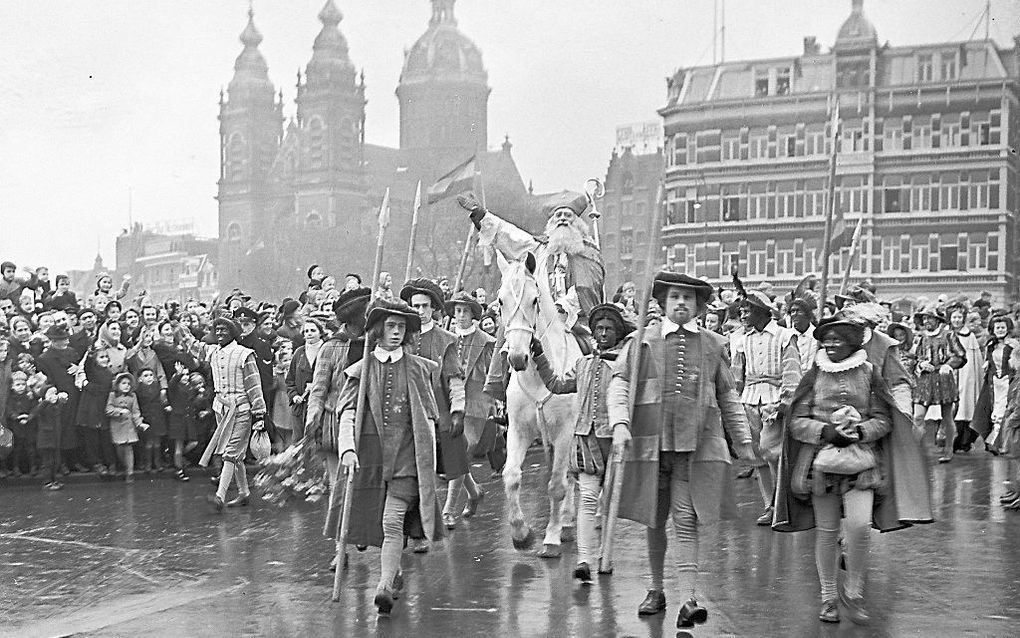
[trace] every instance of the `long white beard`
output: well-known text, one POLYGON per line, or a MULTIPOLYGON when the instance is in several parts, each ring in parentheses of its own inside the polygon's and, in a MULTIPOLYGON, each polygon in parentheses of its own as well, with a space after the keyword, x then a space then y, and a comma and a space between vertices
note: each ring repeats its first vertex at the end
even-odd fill
POLYGON ((557 226, 551 222, 547 225, 548 248, 552 254, 564 253, 569 254, 578 254, 583 250, 584 244, 584 233, 583 229, 579 227, 579 222, 575 221, 568 226, 563 227, 557 226))

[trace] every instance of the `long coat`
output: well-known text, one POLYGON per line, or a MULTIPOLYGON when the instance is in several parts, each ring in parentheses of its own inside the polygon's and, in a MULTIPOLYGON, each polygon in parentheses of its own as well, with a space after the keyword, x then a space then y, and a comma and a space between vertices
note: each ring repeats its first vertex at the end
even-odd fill
MULTIPOLYGON (((635 337, 628 336, 613 367, 613 377, 609 385, 608 406, 610 424, 629 423, 632 439, 626 453, 619 516, 651 527, 655 525, 658 488, 662 403, 660 379, 665 357, 665 341, 658 326, 645 332, 633 418, 627 413, 629 392, 630 364, 635 337)), ((701 416, 697 428, 696 448, 690 456, 690 479, 695 511, 700 522, 709 523, 719 519, 730 456, 724 432, 728 433, 735 446, 750 446, 751 436, 745 413, 737 393, 725 352, 727 346, 725 338, 699 327, 701 342, 701 359, 698 363, 698 402, 692 413, 701 416)))
POLYGON ((306 409, 306 426, 310 423, 314 426, 317 421, 321 420, 321 445, 325 451, 336 453, 337 429, 337 417, 336 410, 346 378, 344 372, 351 364, 361 359, 364 351, 364 336, 353 340, 346 332, 341 332, 323 344, 315 363, 306 409))
MULTIPOLYGON (((360 432, 355 432, 355 416, 361 377, 365 373, 364 363, 368 364, 367 374, 372 375, 376 367, 382 364, 372 355, 345 370, 346 381, 338 407, 340 418, 339 451, 355 450, 358 455, 361 468, 355 476, 348 543, 381 547, 383 541, 382 520, 386 489, 383 479, 382 446, 382 406, 378 399, 382 393, 369 382, 366 401, 368 410, 363 416, 360 432)), ((436 372, 436 364, 421 357, 405 353, 408 387, 408 398, 411 414, 419 498, 417 511, 412 513, 405 526, 409 536, 436 540, 442 536, 442 526, 437 523, 441 514, 436 489, 436 440, 435 429, 439 416, 432 390, 432 377, 436 372)))
POLYGON ((77 353, 69 347, 64 349, 58 349, 50 347, 36 359, 36 363, 38 368, 59 392, 65 392, 68 396, 67 403, 63 404, 60 410, 60 419, 61 435, 59 439, 62 450, 76 449, 78 442, 76 427, 76 420, 79 397, 79 391, 75 383, 75 376, 66 372, 70 366, 79 364, 77 353))
MULTIPOLYGON (((877 400, 884 401, 892 419, 892 432, 875 444, 885 476, 886 486, 875 493, 872 519, 873 527, 883 532, 901 529, 916 523, 930 523, 934 521, 929 486, 929 471, 925 455, 913 433, 913 420, 898 408, 877 367, 873 374, 872 389, 877 400)), ((791 489, 792 466, 800 456, 803 444, 788 434, 784 438, 783 452, 780 459, 774 522, 772 526, 775 531, 795 532, 810 529, 816 525, 810 496, 799 497, 791 489)), ((802 379, 794 395, 793 405, 810 400, 817 376, 817 369, 812 369, 802 379)))
POLYGON ((414 342, 406 349, 412 353, 438 364, 439 368, 433 376, 433 391, 439 412, 439 421, 437 425, 438 452, 437 471, 450 479, 465 475, 469 470, 469 463, 466 438, 461 434, 457 437, 452 436, 451 412, 465 410, 465 398, 464 381, 460 376, 456 352, 457 336, 435 325, 432 329, 424 334, 416 336, 414 342))

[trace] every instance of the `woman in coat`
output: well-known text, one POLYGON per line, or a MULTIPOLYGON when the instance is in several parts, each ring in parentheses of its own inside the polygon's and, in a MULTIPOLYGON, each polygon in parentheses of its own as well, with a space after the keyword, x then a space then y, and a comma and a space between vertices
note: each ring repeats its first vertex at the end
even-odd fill
POLYGON ((954 417, 957 432, 956 439, 952 443, 954 452, 969 451, 975 434, 971 427, 983 381, 984 356, 979 338, 966 323, 967 310, 962 304, 956 304, 948 308, 949 323, 965 352, 966 362, 957 372, 958 402, 954 417))
POLYGON ((96 352, 105 352, 109 359, 109 370, 113 376, 125 371, 126 367, 127 348, 122 343, 122 329, 119 323, 112 321, 107 321, 99 327, 94 348, 96 352))
POLYGON ((304 435, 304 423, 309 390, 309 385, 313 379, 316 361, 322 348, 325 336, 325 331, 322 325, 316 319, 308 318, 302 326, 301 333, 304 343, 296 349, 290 363, 285 380, 287 393, 293 416, 293 440, 300 440, 304 435))
POLYGON ((931 522, 931 512, 924 458, 907 417, 898 411, 878 370, 870 363, 863 347, 865 326, 838 318, 824 321, 814 330, 814 337, 822 343, 815 360, 816 367, 805 375, 795 394, 785 432, 774 527, 778 531, 797 531, 816 527, 815 556, 821 588, 822 606, 818 617, 824 622, 839 622, 838 598, 852 622, 865 625, 870 618, 862 605, 871 525, 884 531, 901 528, 910 522, 931 522), (836 580, 841 512, 845 537, 847 578, 838 592, 836 580))
POLYGON ((1005 315, 997 315, 990 319, 988 328, 990 336, 985 348, 985 381, 978 401, 972 426, 976 433, 984 437, 986 449, 994 455, 1000 454, 1003 448, 1002 425, 1007 412, 1007 404, 1012 382, 1016 375, 1016 369, 1012 362, 1014 353, 1020 351, 1017 340, 1013 336, 1013 320, 1005 315))

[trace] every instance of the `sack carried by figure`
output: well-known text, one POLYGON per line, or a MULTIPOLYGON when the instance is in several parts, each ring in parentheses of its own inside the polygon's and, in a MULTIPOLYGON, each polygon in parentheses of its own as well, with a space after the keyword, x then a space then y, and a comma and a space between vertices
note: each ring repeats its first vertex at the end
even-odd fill
POLYGON ((271 442, 268 432, 264 429, 253 432, 250 439, 249 448, 252 454, 257 460, 261 461, 268 458, 271 453, 271 442))
POLYGON ((824 446, 817 454, 813 463, 813 469, 818 472, 843 475, 853 475, 872 468, 876 467, 878 461, 872 448, 859 443, 855 443, 844 447, 839 447, 829 444, 824 446))

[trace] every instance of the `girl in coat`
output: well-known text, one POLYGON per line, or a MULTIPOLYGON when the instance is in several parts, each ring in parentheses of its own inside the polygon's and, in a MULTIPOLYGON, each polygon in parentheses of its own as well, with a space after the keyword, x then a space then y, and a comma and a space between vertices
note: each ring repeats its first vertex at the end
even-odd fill
POLYGON ((4 421, 13 434, 13 453, 12 460, 14 476, 20 476, 23 470, 33 476, 37 476, 39 471, 36 455, 36 446, 37 428, 35 419, 39 402, 28 385, 28 375, 20 370, 14 370, 11 375, 11 389, 7 399, 4 421))
POLYGON ((47 490, 61 490, 63 486, 58 477, 62 462, 61 450, 62 412, 68 400, 68 394, 59 391, 42 375, 35 375, 32 379, 34 394, 41 398, 34 414, 37 428, 36 449, 42 464, 42 474, 47 481, 44 486, 47 490))
POLYGON ((135 393, 143 421, 150 427, 142 433, 142 437, 144 444, 142 468, 143 473, 152 470, 163 472, 162 454, 163 448, 163 438, 167 433, 165 405, 166 401, 165 394, 157 383, 155 371, 144 367, 139 373, 138 384, 135 393))
POLYGON ((135 385, 134 377, 129 373, 121 373, 114 378, 113 390, 109 395, 106 407, 106 413, 110 420, 110 431, 112 441, 125 468, 125 483, 133 483, 134 463, 133 443, 138 442, 137 430, 143 430, 148 427, 142 420, 137 400, 134 393, 135 385))
POLYGON ((168 415, 168 437, 173 443, 173 460, 178 480, 186 482, 190 479, 185 472, 183 456, 198 446, 199 437, 194 417, 193 403, 195 396, 195 390, 191 387, 187 370, 183 365, 178 363, 176 372, 169 382, 167 411, 168 415))
POLYGON ((967 309, 961 304, 955 304, 948 308, 949 323, 965 353, 966 361, 963 367, 956 371, 958 391, 958 401, 954 419, 956 423, 956 439, 952 443, 954 452, 968 452, 976 435, 971 426, 983 381, 982 377, 984 364, 983 351, 978 337, 966 323, 967 309))
MULTIPOLYGON (((851 622, 864 625, 870 619, 862 604, 869 549, 869 536, 872 523, 884 529, 875 510, 883 500, 890 501, 893 464, 884 453, 893 429, 891 396, 863 348, 864 326, 837 318, 821 322, 813 334, 822 344, 815 359, 816 368, 804 377, 793 399, 786 431, 774 529, 781 531, 797 531, 815 526, 815 560, 821 588, 820 621, 834 623, 840 621, 839 600, 851 622), (838 589, 836 576, 840 553, 838 542, 842 511, 847 573, 844 585, 838 589), (847 462, 848 456, 857 463, 847 462)), ((923 465, 920 449, 903 415, 899 443, 913 445, 914 459, 923 465)), ((902 527, 902 517, 898 515, 888 529, 902 527)), ((918 480, 926 481, 926 474, 922 469, 918 480)), ((917 486, 927 495, 927 484, 917 486)))

